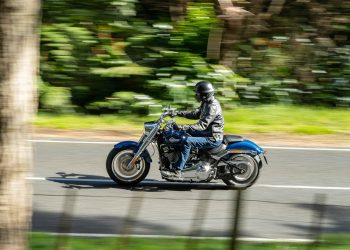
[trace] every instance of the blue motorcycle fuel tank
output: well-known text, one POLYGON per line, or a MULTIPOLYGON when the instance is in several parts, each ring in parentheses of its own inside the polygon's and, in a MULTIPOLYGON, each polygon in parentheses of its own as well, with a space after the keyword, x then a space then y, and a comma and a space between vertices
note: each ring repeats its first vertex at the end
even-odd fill
POLYGON ((163 137, 164 139, 167 144, 180 144, 185 137, 185 133, 181 131, 173 130, 175 129, 164 130, 163 137))

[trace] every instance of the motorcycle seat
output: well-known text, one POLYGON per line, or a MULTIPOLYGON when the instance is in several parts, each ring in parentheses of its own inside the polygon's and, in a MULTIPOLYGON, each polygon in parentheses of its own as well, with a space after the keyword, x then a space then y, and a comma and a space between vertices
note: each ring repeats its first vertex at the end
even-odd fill
POLYGON ((223 142, 223 143, 227 145, 233 143, 237 142, 241 142, 245 140, 244 139, 242 136, 234 135, 224 135, 223 142))
POLYGON ((213 155, 217 154, 226 149, 226 145, 224 144, 222 144, 217 147, 207 150, 208 153, 212 155, 213 155))

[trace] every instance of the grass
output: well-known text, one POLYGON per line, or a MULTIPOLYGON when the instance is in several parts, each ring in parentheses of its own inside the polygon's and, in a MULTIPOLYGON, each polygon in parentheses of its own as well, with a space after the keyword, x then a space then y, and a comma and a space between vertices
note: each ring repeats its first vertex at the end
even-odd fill
POLYGON ((310 135, 325 134, 339 134, 350 133, 350 109, 344 109, 317 108, 294 106, 284 106, 281 105, 277 106, 240 107, 225 115, 225 121, 228 132, 233 132, 244 133, 248 132, 267 133, 279 133, 302 134, 310 135))
MULTIPOLYGON (((116 249, 131 250, 173 250, 192 249, 215 250, 225 250, 229 249, 229 240, 214 240, 210 239, 200 240, 193 240, 192 242, 196 247, 192 246, 190 249, 188 246, 189 240, 181 238, 176 239, 176 238, 127 238, 90 238, 75 237, 67 239, 68 250, 87 250, 91 249, 96 250, 112 250, 116 249)), ((309 249, 326 250, 350 250, 350 239, 349 235, 331 235, 324 238, 324 241, 315 247, 311 248, 309 243, 260 243, 238 242, 239 250, 305 250, 309 249)), ((58 238, 44 234, 33 233, 31 239, 30 246, 30 250, 38 250, 55 249, 58 238)))
POLYGON ((41 128, 66 129, 67 130, 90 129, 104 129, 108 130, 129 129, 142 129, 143 125, 143 122, 147 120, 147 117, 141 117, 121 115, 100 115, 102 116, 75 114, 59 114, 39 113, 34 122, 34 126, 41 128))
MULTIPOLYGON (((350 134, 350 109, 334 109, 328 108, 276 105, 265 105, 261 106, 241 106, 231 110, 224 110, 225 120, 225 133, 281 133, 310 135, 341 134, 350 134)), ((104 115, 100 116, 72 114, 63 114, 57 115, 40 113, 34 122, 35 127, 44 128, 65 129, 69 130, 88 129, 117 130, 142 130, 143 122, 157 119, 157 116, 148 116, 143 117, 127 115, 104 115)), ((177 118, 178 123, 193 123, 193 121, 177 118)))

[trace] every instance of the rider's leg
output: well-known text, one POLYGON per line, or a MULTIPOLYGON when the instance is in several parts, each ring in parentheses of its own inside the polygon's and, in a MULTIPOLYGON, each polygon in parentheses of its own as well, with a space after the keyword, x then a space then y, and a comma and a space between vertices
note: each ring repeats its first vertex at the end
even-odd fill
POLYGON ((222 143, 221 141, 217 141, 210 139, 207 137, 185 137, 187 138, 183 140, 182 149, 180 153, 180 157, 179 161, 175 164, 176 167, 181 170, 184 168, 187 161, 189 157, 190 153, 192 147, 200 149, 213 148, 218 146, 222 143))

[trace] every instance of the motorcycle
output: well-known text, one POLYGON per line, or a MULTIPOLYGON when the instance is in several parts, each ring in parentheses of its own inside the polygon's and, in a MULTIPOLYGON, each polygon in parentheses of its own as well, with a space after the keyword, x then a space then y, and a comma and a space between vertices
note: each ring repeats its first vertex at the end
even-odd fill
POLYGON ((158 120, 144 123, 144 132, 138 142, 134 141, 125 141, 115 144, 113 148, 108 155, 106 162, 106 169, 110 178, 119 184, 127 186, 133 186, 144 180, 149 172, 152 160, 153 160, 147 148, 152 144, 157 149, 159 158, 159 168, 161 177, 167 181, 178 182, 209 182, 214 179, 220 179, 229 186, 239 188, 247 188, 254 184, 258 177, 262 167, 267 161, 264 150, 255 143, 240 136, 234 135, 225 135, 223 139, 223 143, 218 147, 210 149, 200 149, 192 148, 190 155, 185 167, 181 172, 180 176, 177 174, 172 174, 172 165, 179 160, 182 141, 186 136, 191 136, 183 131, 176 130, 177 126, 175 120, 171 115, 174 110, 170 106, 164 109, 158 120), (166 121, 165 117, 172 117, 166 121))

